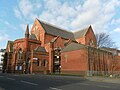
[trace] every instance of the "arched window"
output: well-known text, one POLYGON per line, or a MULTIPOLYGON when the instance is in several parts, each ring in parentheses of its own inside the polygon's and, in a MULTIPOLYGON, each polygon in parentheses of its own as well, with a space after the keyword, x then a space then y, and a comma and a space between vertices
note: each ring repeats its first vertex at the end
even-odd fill
POLYGON ((43 66, 46 67, 47 67, 47 60, 43 60, 43 66))
POLYGON ((22 56, 23 58, 22 53, 22 49, 19 49, 18 54, 18 59, 21 59, 19 60, 23 59, 22 56))
POLYGON ((38 59, 37 64, 37 66, 40 66, 40 61, 38 59))
POLYGON ((94 42, 91 38, 89 44, 90 46, 94 46, 94 42))

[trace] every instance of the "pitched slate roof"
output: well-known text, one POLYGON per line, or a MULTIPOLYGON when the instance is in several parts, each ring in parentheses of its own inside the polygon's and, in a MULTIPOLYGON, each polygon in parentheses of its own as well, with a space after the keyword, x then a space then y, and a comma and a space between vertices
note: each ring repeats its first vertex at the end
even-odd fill
POLYGON ((85 28, 81 30, 74 32, 74 35, 75 39, 85 36, 85 35, 87 32, 89 28, 88 26, 87 28, 85 28))
POLYGON ((44 29, 45 31, 45 33, 56 36, 58 36, 58 35, 62 37, 62 38, 69 39, 76 41, 75 39, 85 36, 85 35, 87 32, 90 26, 87 27, 81 30, 75 32, 71 32, 60 28, 56 26, 50 24, 39 20, 37 19, 44 29))
POLYGON ((32 34, 28 37, 31 39, 37 40, 36 36, 34 35, 36 34, 32 34))
POLYGON ((45 48, 40 46, 36 48, 35 51, 44 52, 46 52, 45 48))
POLYGON ((9 51, 12 52, 13 52, 13 43, 15 42, 11 41, 8 41, 7 47, 8 45, 9 47, 9 51))
POLYGON ((62 29, 52 25, 39 20, 38 20, 43 27, 45 31, 45 33, 56 36, 58 36, 58 35, 62 37, 63 38, 68 39, 75 40, 73 33, 62 29))
POLYGON ((80 44, 76 43, 72 43, 70 44, 64 48, 63 48, 62 52, 67 52, 71 51, 78 50, 82 48, 87 47, 87 46, 80 44))

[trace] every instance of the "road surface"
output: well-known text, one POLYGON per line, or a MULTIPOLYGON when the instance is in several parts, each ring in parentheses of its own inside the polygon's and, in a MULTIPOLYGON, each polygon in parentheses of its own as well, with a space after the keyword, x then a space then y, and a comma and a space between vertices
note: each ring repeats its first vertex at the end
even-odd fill
POLYGON ((2 74, 1 72, 0 77, 0 90, 120 90, 120 84, 116 84, 101 82, 96 82, 90 81, 80 77, 68 76, 62 76, 46 75, 23 75, 7 74, 2 74))

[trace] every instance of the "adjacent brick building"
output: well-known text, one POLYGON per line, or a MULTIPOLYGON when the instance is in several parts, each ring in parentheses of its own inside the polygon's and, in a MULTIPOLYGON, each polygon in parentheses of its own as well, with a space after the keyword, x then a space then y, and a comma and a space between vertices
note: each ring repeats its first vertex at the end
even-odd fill
POLYGON ((109 74, 111 71, 111 64, 114 58, 113 53, 110 51, 104 49, 97 48, 96 43, 96 38, 93 31, 91 26, 88 27, 84 29, 80 30, 76 32, 71 32, 52 25, 36 19, 30 32, 29 33, 29 29, 28 24, 25 33, 25 37, 20 39, 16 39, 15 41, 8 41, 8 43, 6 49, 5 59, 6 63, 4 66, 5 66, 4 71, 12 73, 45 73, 43 74, 52 73, 73 74, 90 75, 109 74))
POLYGON ((68 74, 72 73, 84 75, 104 75, 109 74, 109 73, 111 70, 110 66, 113 59, 112 53, 110 52, 95 48, 96 47, 92 47, 84 45, 83 45, 76 43, 72 43, 70 44, 63 49, 61 54, 62 58, 61 67, 62 67, 61 69, 62 73, 70 73, 68 74))
POLYGON ((6 49, 0 49, 0 72, 2 70, 3 66, 3 61, 5 50, 6 49))

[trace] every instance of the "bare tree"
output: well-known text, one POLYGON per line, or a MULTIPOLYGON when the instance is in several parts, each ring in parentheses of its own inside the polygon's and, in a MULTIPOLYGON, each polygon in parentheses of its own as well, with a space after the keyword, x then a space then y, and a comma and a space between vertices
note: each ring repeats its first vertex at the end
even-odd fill
POLYGON ((99 47, 106 47, 111 48, 115 47, 115 41, 114 43, 110 37, 110 35, 104 32, 102 32, 97 34, 96 33, 97 45, 99 47))

